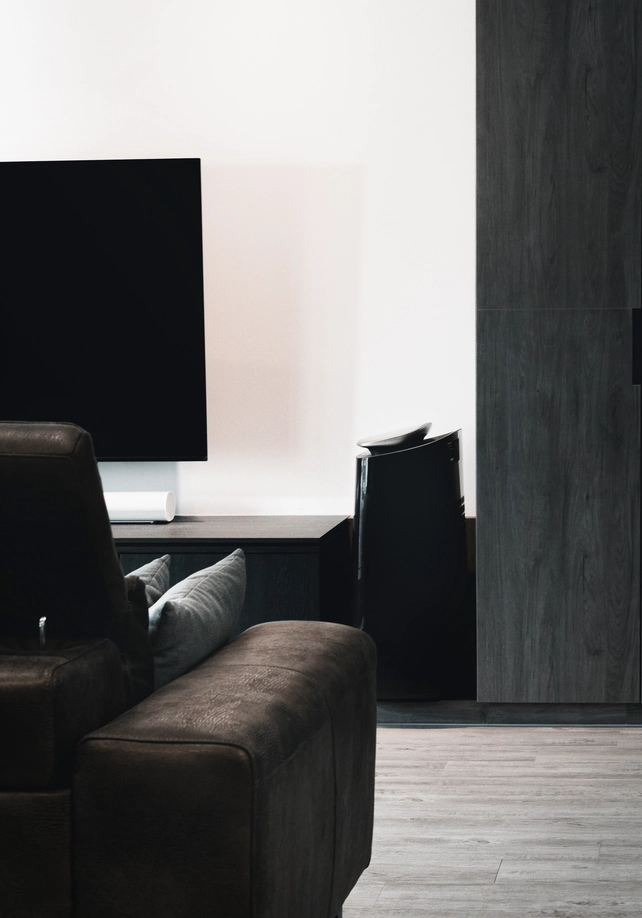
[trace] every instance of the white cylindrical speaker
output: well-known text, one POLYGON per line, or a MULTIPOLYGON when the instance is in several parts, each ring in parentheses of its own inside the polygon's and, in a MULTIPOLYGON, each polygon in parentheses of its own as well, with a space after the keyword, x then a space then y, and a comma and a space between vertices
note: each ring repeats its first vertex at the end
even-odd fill
POLYGON ((173 491, 134 491, 130 492, 103 492, 109 516, 110 522, 140 522, 171 521, 175 514, 175 496, 173 491))

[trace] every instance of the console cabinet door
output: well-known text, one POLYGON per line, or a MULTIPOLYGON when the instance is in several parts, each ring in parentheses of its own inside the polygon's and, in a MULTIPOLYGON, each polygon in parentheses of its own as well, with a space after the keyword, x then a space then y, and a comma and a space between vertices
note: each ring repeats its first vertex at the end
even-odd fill
POLYGON ((477 560, 478 584, 478 700, 492 702, 640 703, 640 388, 632 385, 632 310, 640 307, 640 113, 642 106, 640 51, 640 0, 477 0, 478 131, 477 414, 478 461, 477 560))

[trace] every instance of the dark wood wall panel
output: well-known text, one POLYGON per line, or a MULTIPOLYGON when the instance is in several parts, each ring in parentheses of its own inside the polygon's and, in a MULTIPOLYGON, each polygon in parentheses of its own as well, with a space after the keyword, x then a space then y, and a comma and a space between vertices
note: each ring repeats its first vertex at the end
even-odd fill
POLYGON ((640 389, 631 386, 631 312, 640 306, 642 71, 641 0, 477 0, 477 118, 478 494, 477 527, 478 700, 493 702, 635 703, 640 701, 639 494, 640 389))
POLYGON ((478 624, 478 700, 501 702, 636 702, 640 701, 639 515, 640 491, 639 439, 640 389, 630 383, 631 321, 630 310, 577 310, 488 310, 478 314, 478 463, 477 560, 479 609, 478 624))
POLYGON ((640 306, 640 130, 642 110, 640 75, 640 0, 479 0, 477 7, 478 103, 478 308, 634 308, 640 306))

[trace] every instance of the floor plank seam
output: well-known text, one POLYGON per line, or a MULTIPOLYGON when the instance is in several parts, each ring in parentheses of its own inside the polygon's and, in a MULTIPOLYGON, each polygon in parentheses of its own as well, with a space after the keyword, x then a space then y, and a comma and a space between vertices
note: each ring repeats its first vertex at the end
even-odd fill
POLYGON ((399 722, 378 722, 376 727, 400 729, 432 729, 436 730, 458 728, 486 728, 490 729, 499 727, 506 728, 532 728, 537 729, 555 727, 562 727, 572 729, 584 729, 588 728, 605 729, 613 728, 642 729, 642 723, 624 723, 620 724, 602 723, 578 723, 552 722, 548 723, 492 722, 485 723, 481 722, 444 722, 440 723, 426 722, 399 722))
POLYGON ((377 895, 373 903, 373 907, 376 907, 380 897, 383 892, 385 888, 385 884, 384 884, 377 895))

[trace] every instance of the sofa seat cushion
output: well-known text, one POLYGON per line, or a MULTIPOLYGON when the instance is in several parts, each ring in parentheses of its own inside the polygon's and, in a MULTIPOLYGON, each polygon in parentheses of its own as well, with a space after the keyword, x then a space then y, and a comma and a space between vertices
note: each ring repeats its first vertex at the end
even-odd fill
POLYGON ((70 783, 75 747, 83 735, 106 723, 126 708, 125 685, 119 652, 114 643, 104 638, 84 643, 52 639, 45 652, 39 652, 31 642, 4 639, 0 644, 0 788, 43 788, 70 783))
POLYGON ((212 901, 225 918, 326 918, 335 915, 369 861, 372 831, 376 718, 374 643, 365 633, 343 625, 315 622, 270 622, 249 629, 187 674, 160 689, 142 703, 84 739, 79 748, 74 778, 77 902, 77 918, 108 918, 116 904, 120 918, 150 914, 158 918, 203 918, 212 914, 212 901))

